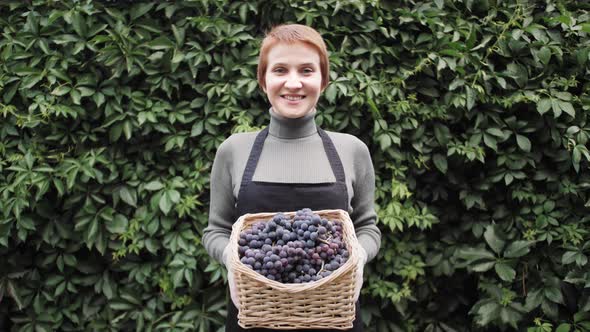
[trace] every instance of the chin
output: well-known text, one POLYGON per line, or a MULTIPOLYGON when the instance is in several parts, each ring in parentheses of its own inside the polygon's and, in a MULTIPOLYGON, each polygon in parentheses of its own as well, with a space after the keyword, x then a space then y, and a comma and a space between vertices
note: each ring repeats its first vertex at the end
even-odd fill
POLYGON ((286 111, 282 110, 278 112, 277 113, 287 118, 289 118, 294 119, 303 117, 308 114, 313 110, 311 108, 310 110, 304 111, 286 111))

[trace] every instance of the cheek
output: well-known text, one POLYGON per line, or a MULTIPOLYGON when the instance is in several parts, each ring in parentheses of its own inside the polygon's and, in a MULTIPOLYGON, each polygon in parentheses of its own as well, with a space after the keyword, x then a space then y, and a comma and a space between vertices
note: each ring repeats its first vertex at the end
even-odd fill
POLYGON ((317 92, 318 94, 322 92, 321 85, 322 85, 322 81, 321 77, 318 77, 314 78, 308 82, 308 86, 313 90, 317 92))
POLYGON ((265 92, 272 92, 274 89, 275 91, 277 87, 280 86, 280 82, 276 77, 268 76, 267 75, 265 82, 266 87, 265 92))

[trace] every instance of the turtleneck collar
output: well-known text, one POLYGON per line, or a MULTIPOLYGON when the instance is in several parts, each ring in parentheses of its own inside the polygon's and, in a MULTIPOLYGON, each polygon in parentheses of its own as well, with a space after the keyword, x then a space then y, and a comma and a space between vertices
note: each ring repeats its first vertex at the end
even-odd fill
POLYGON ((316 109, 302 117, 293 119, 285 117, 275 112, 270 107, 269 111, 270 115, 269 134, 278 138, 285 139, 293 139, 305 137, 315 134, 317 131, 315 120, 316 109))

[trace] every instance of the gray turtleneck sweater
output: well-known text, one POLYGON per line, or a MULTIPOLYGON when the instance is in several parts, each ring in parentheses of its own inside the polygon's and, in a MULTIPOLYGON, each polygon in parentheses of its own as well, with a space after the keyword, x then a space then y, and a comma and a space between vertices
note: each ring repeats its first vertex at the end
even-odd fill
MULTIPOLYGON (((252 180, 285 183, 323 183, 336 181, 315 123, 315 110, 303 117, 295 119, 285 118, 270 109, 269 134, 266 138, 260 158, 252 180)), ((237 218, 236 205, 243 172, 256 136, 258 132, 233 134, 219 146, 213 165, 210 182, 211 187, 209 222, 204 231, 202 241, 207 252, 216 260, 221 261, 223 251, 229 241, 232 225, 237 218)), ((374 204, 375 176, 370 154, 365 144, 353 135, 331 132, 327 132, 334 144, 344 168, 349 199, 348 212, 354 224, 357 236, 361 245, 367 253, 369 261, 375 257, 380 247, 380 231, 375 224, 376 216, 374 204)))

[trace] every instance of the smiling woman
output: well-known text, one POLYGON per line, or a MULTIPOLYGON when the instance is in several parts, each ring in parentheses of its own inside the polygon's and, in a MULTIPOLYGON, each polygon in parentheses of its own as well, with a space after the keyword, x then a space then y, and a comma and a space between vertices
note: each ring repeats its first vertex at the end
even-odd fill
POLYGON ((301 42, 297 42, 290 44, 281 43, 273 47, 267 56, 268 64, 264 79, 263 91, 267 94, 269 101, 272 106, 274 111, 283 116, 289 118, 300 118, 313 110, 323 89, 322 84, 322 76, 320 70, 320 62, 318 53, 313 47, 301 42))
MULTIPOLYGON (((317 31, 312 28, 301 25, 281 25, 271 30, 262 42, 258 72, 258 80, 271 105, 269 126, 260 132, 234 134, 222 143, 217 151, 212 170, 209 223, 203 234, 203 244, 211 256, 227 265, 231 300, 228 304, 226 331, 246 331, 238 325, 237 317, 239 304, 236 295, 231 264, 227 264, 228 244, 232 226, 239 216, 249 213, 270 212, 287 212, 309 208, 313 210, 340 209, 348 212, 361 246, 359 264, 356 268, 361 271, 365 263, 375 257, 379 249, 381 233, 375 224, 376 215, 374 205, 375 176, 370 154, 365 144, 354 136, 321 130, 315 123, 316 105, 321 94, 328 85, 329 65, 325 43, 317 31)), ((358 300, 354 325, 350 331, 363 331, 358 300)), ((356 299, 360 292, 362 277, 361 273, 356 280, 356 299)), ((247 331, 272 331, 268 329, 248 329, 247 331)))

